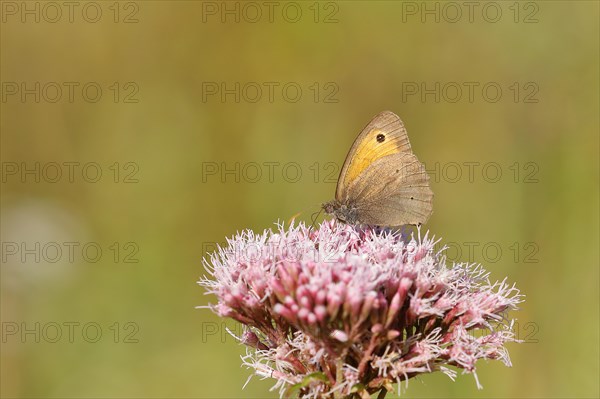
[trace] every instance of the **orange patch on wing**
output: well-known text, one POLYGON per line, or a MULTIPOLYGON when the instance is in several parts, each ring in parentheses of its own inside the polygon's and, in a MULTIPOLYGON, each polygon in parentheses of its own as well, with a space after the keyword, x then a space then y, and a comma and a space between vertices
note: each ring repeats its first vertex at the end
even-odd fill
POLYGON ((401 149, 396 141, 387 133, 378 129, 373 129, 368 134, 365 139, 359 144, 348 168, 346 176, 346 181, 349 183, 353 181, 372 163, 378 159, 391 154, 395 154, 401 152, 401 149), (377 135, 382 134, 386 137, 383 142, 377 142, 377 135))

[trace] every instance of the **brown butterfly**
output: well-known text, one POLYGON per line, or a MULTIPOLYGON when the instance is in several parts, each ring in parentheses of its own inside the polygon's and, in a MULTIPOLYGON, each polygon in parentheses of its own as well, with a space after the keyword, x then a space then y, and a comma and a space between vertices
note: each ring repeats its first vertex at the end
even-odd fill
POLYGON ((382 226, 418 225, 426 223, 432 212, 433 193, 430 187, 429 179, 424 166, 412 152, 406 130, 400 118, 392 112, 384 111, 372 119, 359 135, 349 151, 338 179, 335 199, 322 205, 326 213, 334 215, 338 220, 350 224, 364 224, 382 226))

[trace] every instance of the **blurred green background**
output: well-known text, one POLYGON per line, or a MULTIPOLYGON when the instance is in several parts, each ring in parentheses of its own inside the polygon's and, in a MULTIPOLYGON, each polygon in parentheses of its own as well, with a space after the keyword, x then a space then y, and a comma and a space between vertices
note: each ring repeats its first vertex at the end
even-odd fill
POLYGON ((70 398, 277 398, 269 389, 273 382, 255 379, 241 391, 250 372, 239 367, 244 349, 225 333, 221 321, 207 310, 194 309, 211 301, 195 283, 204 272, 201 261, 207 250, 242 228, 260 231, 299 212, 304 221, 334 194, 338 168, 356 135, 373 115, 388 108, 403 118, 416 154, 429 168, 434 192, 434 215, 426 227, 452 245, 452 259, 483 263, 495 279, 513 280, 528 298, 518 313, 517 333, 526 343, 509 345, 513 369, 491 362, 477 365, 483 391, 478 391, 472 376, 460 376, 455 384, 443 375, 427 375, 410 383, 405 397, 530 397, 599 397, 599 195, 599 3, 590 1, 475 2, 471 14, 464 2, 299 2, 295 3, 164 1, 74 3, 72 12, 59 2, 6 2, 2 3, 1 48, 2 263, 1 270, 1 397, 70 398))

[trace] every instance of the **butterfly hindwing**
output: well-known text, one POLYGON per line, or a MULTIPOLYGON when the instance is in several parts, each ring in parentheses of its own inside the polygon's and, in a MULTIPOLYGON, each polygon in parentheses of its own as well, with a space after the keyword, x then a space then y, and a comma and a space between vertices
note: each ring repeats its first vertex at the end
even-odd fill
POLYGON ((348 197, 351 201, 350 206, 356 209, 358 219, 361 223, 374 225, 397 226, 408 224, 425 224, 432 213, 432 205, 433 193, 429 184, 429 179, 424 166, 414 154, 400 153, 385 156, 370 164, 348 188, 348 197))

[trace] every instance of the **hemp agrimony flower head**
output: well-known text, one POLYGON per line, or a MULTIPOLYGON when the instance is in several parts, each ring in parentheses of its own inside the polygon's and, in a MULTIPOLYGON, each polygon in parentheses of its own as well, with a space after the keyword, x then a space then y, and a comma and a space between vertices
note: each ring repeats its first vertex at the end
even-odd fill
POLYGON ((454 380, 457 368, 474 375, 477 359, 500 359, 507 367, 511 365, 504 343, 516 341, 511 321, 506 319, 506 312, 522 301, 518 290, 504 281, 491 283, 485 270, 480 265, 464 264, 446 265, 442 251, 436 252, 433 247, 438 242, 428 236, 405 239, 398 233, 369 227, 361 228, 326 220, 315 230, 300 224, 266 231, 259 235, 245 231, 228 240, 228 246, 213 253, 205 264, 210 275, 201 279, 199 284, 218 298, 218 302, 208 307, 221 316, 233 318, 244 325, 244 332, 239 340, 249 347, 242 363, 263 378, 273 378, 281 396, 296 394, 302 398, 368 398, 370 394, 379 391, 382 397, 397 384, 424 373, 440 371, 454 380))

